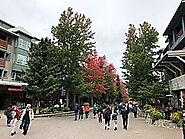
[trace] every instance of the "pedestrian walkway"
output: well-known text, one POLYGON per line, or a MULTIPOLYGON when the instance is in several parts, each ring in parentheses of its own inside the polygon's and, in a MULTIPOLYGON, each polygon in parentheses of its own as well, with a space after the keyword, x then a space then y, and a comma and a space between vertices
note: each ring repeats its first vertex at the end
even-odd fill
POLYGON ((18 133, 13 137, 10 137, 10 130, 9 128, 5 126, 5 120, 0 119, 0 138, 3 139, 7 139, 11 138, 18 139, 180 139, 182 138, 181 131, 180 129, 176 129, 166 128, 156 127, 152 125, 146 124, 143 119, 138 118, 136 119, 132 118, 132 115, 129 119, 129 126, 127 131, 123 129, 121 124, 121 120, 119 117, 118 131, 114 131, 112 127, 109 131, 105 131, 104 128, 103 124, 98 124, 98 123, 95 118, 94 120, 92 115, 89 117, 91 118, 76 122, 74 121, 74 117, 60 117, 40 118, 36 118, 32 123, 30 131, 27 136, 23 136, 21 133, 19 129, 17 129, 18 133))

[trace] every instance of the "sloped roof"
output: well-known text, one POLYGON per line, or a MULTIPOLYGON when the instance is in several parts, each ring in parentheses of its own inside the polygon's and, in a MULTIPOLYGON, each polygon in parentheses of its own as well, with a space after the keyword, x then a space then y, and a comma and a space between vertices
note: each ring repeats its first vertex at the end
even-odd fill
POLYGON ((17 37, 18 35, 12 32, 7 29, 0 26, 0 30, 4 31, 9 34, 13 35, 17 37))
POLYGON ((32 37, 33 37, 27 30, 20 26, 17 27, 8 29, 10 30, 9 31, 15 32, 19 32, 24 33, 24 34, 29 36, 32 37))
POLYGON ((182 0, 174 15, 171 20, 168 26, 164 32, 165 33, 162 35, 166 36, 164 35, 169 35, 173 29, 177 24, 178 22, 184 14, 185 12, 185 0, 182 0))

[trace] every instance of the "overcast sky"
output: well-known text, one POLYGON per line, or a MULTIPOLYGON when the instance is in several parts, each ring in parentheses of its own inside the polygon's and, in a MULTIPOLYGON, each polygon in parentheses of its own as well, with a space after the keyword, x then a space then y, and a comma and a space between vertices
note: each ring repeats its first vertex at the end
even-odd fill
POLYGON ((159 44, 162 48, 166 46, 164 37, 162 35, 164 31, 169 23, 181 1, 182 0, 0 0, 1 4, 0 9, 0 18, 13 25, 18 26, 22 26, 27 30, 34 36, 39 38, 44 37, 51 37, 51 28, 53 25, 57 25, 60 14, 69 7, 72 7, 74 12, 78 12, 84 14, 92 20, 92 30, 96 33, 95 35, 96 47, 98 52, 101 56, 106 55, 108 61, 114 65, 120 75, 122 70, 119 68, 121 65, 121 58, 126 46, 122 43, 125 41, 125 34, 128 30, 128 26, 130 23, 135 24, 136 28, 141 22, 146 21, 153 25, 152 26, 156 28, 159 33, 159 44))

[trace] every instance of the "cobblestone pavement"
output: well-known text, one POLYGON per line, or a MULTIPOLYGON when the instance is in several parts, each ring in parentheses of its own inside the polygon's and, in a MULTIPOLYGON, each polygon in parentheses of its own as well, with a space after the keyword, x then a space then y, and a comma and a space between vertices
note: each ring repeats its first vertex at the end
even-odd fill
POLYGON ((114 131, 112 126, 109 131, 105 131, 103 126, 102 124, 98 124, 96 119, 91 118, 87 119, 81 121, 75 122, 73 117, 60 117, 42 118, 38 118, 33 121, 31 125, 31 127, 29 133, 25 136, 22 135, 20 130, 17 127, 17 134, 11 138, 10 134, 10 128, 6 127, 5 124, 5 119, 0 119, 0 139, 7 139, 12 138, 17 139, 182 139, 182 133, 180 129, 176 129, 157 127, 145 123, 143 119, 139 118, 135 119, 130 116, 129 121, 129 127, 127 131, 122 129, 121 121, 119 117, 118 127, 118 131, 114 131))

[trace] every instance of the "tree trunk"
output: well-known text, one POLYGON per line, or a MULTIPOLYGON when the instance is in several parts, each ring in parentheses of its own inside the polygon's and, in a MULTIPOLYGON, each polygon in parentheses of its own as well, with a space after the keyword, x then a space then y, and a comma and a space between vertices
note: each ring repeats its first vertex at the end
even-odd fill
POLYGON ((39 114, 40 100, 39 97, 36 102, 36 114, 39 114))
POLYGON ((66 107, 69 107, 69 93, 66 89, 66 107))
POLYGON ((91 98, 91 104, 93 107, 94 100, 93 99, 93 95, 91 98))
POLYGON ((75 106, 76 100, 76 95, 74 95, 73 98, 73 106, 75 106))

